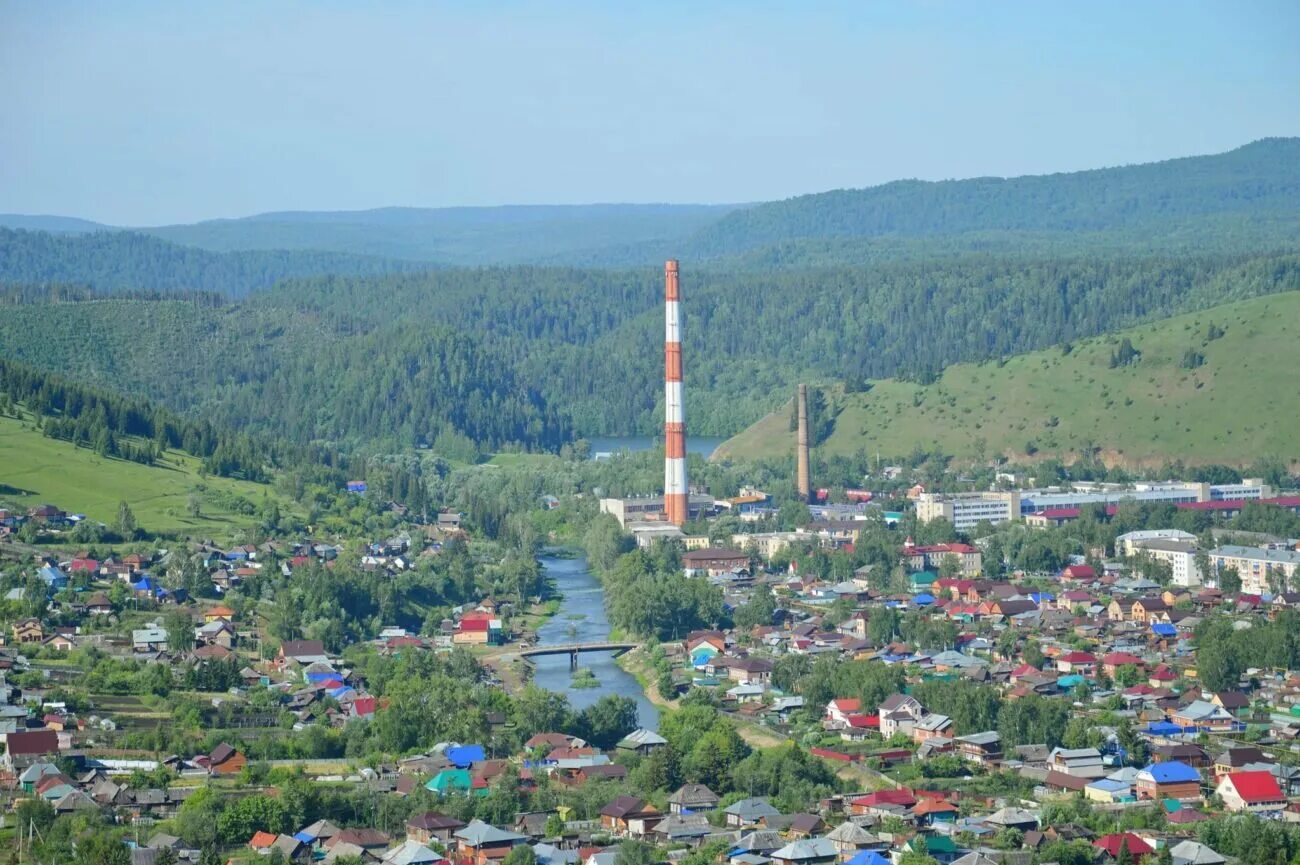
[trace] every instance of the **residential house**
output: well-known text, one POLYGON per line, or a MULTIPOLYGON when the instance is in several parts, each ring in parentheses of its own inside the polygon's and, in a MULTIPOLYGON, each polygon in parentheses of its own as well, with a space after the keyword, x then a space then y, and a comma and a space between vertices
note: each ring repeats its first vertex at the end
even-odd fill
POLYGON ((1101 752, 1095 748, 1068 749, 1057 747, 1048 755, 1047 768, 1073 777, 1091 779, 1103 777, 1106 773, 1101 752))
POLYGON ((455 832, 465 827, 465 823, 453 817, 446 816, 433 811, 428 811, 411 817, 406 824, 407 839, 426 845, 436 841, 445 844, 451 841, 455 832))
POLYGON ((1088 676, 1096 672, 1097 660, 1095 656, 1088 652, 1075 650, 1061 655, 1056 659, 1056 667, 1058 672, 1068 675, 1072 674, 1088 676))
POLYGON ((925 708, 913 697, 903 694, 894 694, 885 700, 879 707, 880 729, 881 734, 886 740, 898 732, 911 733, 914 726, 926 713, 925 708))
POLYGON ((671 814, 694 813, 713 810, 719 804, 720 798, 704 784, 688 783, 679 788, 668 797, 669 810, 671 814))
POLYGON ((639 728, 630 733, 616 744, 617 749, 632 751, 645 755, 668 744, 667 740, 656 732, 643 728, 639 728))
POLYGON ((1203 700, 1197 700, 1172 712, 1170 718, 1171 722, 1185 728, 1192 728, 1217 732, 1231 731, 1238 723, 1232 714, 1221 707, 1203 700))
POLYGON ((780 811, 763 798, 750 798, 740 800, 727 807, 724 811, 726 818, 726 826, 734 828, 743 828, 755 826, 766 818, 779 815, 780 811))
POLYGON ((1022 808, 1004 807, 985 817, 982 822, 999 830, 1006 829, 1014 829, 1023 832, 1037 829, 1039 824, 1038 818, 1030 812, 1022 808))
POLYGON ((1182 801, 1200 800, 1201 796, 1200 788, 1201 778, 1197 770, 1186 764, 1176 761, 1149 764, 1137 774, 1135 787, 1138 799, 1163 800, 1170 799, 1182 801))
POLYGON ((1220 779, 1216 791, 1226 810, 1236 812, 1273 812, 1283 810, 1287 804, 1287 798, 1280 788, 1275 777, 1267 771, 1243 771, 1227 774, 1220 779))
POLYGON ((830 865, 838 860, 839 852, 834 843, 825 837, 816 837, 796 840, 772 852, 769 857, 775 865, 830 865))
POLYGON ((912 735, 913 741, 920 744, 937 737, 951 737, 954 729, 954 725, 951 718, 945 715, 937 713, 929 713, 913 724, 912 735))
POLYGON ((1242 746, 1238 747, 1230 747, 1214 758, 1213 763, 1216 780, 1235 771, 1242 769, 1249 764, 1266 762, 1267 758, 1259 748, 1254 746, 1242 746))
POLYGON ((467 825, 453 833, 459 851, 473 865, 484 865, 504 859, 511 849, 528 841, 526 836, 490 825, 475 818, 467 825))
POLYGON ((1140 837, 1130 832, 1124 832, 1105 835, 1092 842, 1094 847, 1099 848, 1111 861, 1119 861, 1121 854, 1121 849, 1126 849, 1131 861, 1136 862, 1155 853, 1154 848, 1140 837))
POLYGON ((0 766, 11 771, 24 769, 37 762, 44 762, 58 755, 60 748, 58 732, 53 730, 34 730, 8 733, 5 738, 5 753, 0 756, 0 766))
POLYGON ((954 739, 958 753, 965 759, 986 766, 995 764, 1002 759, 1002 751, 999 733, 992 731, 963 735, 954 739))
POLYGON ((860 851, 871 850, 880 847, 883 842, 863 827, 847 819, 825 836, 835 845, 839 856, 843 859, 849 859, 860 851))
POLYGON ((623 795, 617 797, 600 810, 601 826, 616 834, 629 837, 645 837, 664 816, 651 804, 636 797, 623 795))
POLYGON ((329 662, 329 657, 325 650, 323 642, 319 640, 289 640, 283 642, 276 656, 277 664, 283 666, 287 661, 292 661, 304 666, 320 662, 329 662))
POLYGON ((1172 865, 1223 865, 1227 862, 1226 857, 1204 844, 1194 840, 1187 839, 1174 844, 1170 849, 1172 865))
POLYGON ((855 698, 838 698, 828 702, 825 710, 824 721, 825 726, 832 729, 838 729, 849 726, 849 715, 861 714, 862 708, 860 700, 855 698))
POLYGON ((208 755, 207 766, 208 770, 211 774, 224 775, 231 775, 240 773, 247 764, 247 758, 242 753, 223 741, 208 755))
POLYGON ((45 633, 40 620, 33 618, 26 618, 15 623, 12 627, 14 641, 19 644, 41 643, 45 638, 45 633))

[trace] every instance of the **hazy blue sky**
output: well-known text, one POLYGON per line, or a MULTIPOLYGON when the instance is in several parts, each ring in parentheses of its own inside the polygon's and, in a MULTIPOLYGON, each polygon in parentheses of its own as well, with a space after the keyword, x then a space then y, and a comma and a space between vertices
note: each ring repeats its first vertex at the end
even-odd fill
POLYGON ((1226 150, 1259 137, 1300 133, 1300 1, 1138 2, 750 2, 434 3, 398 2, 40 2, 0 0, 0 211, 75 215, 120 224, 154 224, 283 209, 343 209, 379 206, 624 201, 718 202, 758 200, 908 177, 938 178, 1051 172, 1226 150))

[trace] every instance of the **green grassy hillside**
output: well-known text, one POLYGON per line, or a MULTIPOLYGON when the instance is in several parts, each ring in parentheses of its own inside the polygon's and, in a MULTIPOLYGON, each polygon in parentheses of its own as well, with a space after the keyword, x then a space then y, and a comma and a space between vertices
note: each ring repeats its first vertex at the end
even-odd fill
MULTIPOLYGON (((1072 454, 1097 447, 1106 461, 1133 464, 1179 458, 1192 462, 1247 463, 1264 454, 1300 461, 1300 384, 1300 291, 1237 302, 1072 344, 997 361, 949 366, 935 383, 927 386, 894 380, 875 381, 866 393, 845 394, 836 389, 829 397, 837 412, 832 431, 818 447, 822 454, 851 453, 862 447, 869 453, 906 454, 918 446, 964 457, 1072 454), (1111 361, 1126 337, 1141 355, 1132 365, 1111 367, 1111 361), (1212 325, 1224 333, 1209 339, 1212 325)), ((715 457, 772 457, 793 452, 788 404, 722 445, 715 457)))
MULTIPOLYGON (((0 500, 23 508, 49 502, 71 513, 83 513, 95 520, 113 526, 122 500, 129 504, 141 529, 152 533, 210 537, 220 540, 229 539, 234 533, 257 522, 257 515, 243 512, 260 508, 264 495, 273 494, 268 486, 218 477, 200 478, 196 459, 174 451, 166 452, 163 461, 154 466, 100 457, 90 450, 74 447, 71 443, 46 437, 32 427, 30 415, 23 421, 0 415, 0 500), (190 495, 198 497, 200 516, 191 516, 188 510, 190 495)), ((279 507, 288 508, 282 499, 279 507)))

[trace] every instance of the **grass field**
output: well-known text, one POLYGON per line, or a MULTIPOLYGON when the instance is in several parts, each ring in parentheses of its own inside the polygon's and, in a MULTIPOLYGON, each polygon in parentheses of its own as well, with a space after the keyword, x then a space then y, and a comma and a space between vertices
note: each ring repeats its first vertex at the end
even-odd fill
MULTIPOLYGON (((1013 357, 1001 362, 953 365, 929 387, 895 380, 876 381, 866 393, 834 396, 841 407, 831 433, 818 449, 822 455, 849 454, 863 448, 870 455, 905 456, 918 447, 976 460, 1001 454, 1020 459, 1031 453, 1073 455, 1093 446, 1108 463, 1139 465, 1179 458, 1189 462, 1246 464, 1264 455, 1300 461, 1300 372, 1300 291, 1234 303, 1149 324, 1105 337, 1074 343, 1067 355, 1063 347, 1013 357), (1126 336, 1142 356, 1131 366, 1110 368, 1111 355, 1126 336), (1203 355, 1202 365, 1189 368, 1188 351, 1203 355), (1223 337, 1207 340, 1210 323, 1224 330, 1223 337)), ((794 434, 789 430, 790 404, 724 443, 714 458, 793 456, 794 434)))
POLYGON ((160 464, 151 466, 97 456, 93 451, 43 436, 26 421, 0 416, 0 498, 23 508, 46 502, 112 526, 122 500, 129 504, 141 529, 160 534, 199 535, 225 540, 258 518, 238 513, 230 506, 237 495, 259 507, 269 486, 223 478, 199 478, 197 459, 169 450, 160 464), (201 515, 194 517, 187 512, 190 494, 198 495, 201 515))

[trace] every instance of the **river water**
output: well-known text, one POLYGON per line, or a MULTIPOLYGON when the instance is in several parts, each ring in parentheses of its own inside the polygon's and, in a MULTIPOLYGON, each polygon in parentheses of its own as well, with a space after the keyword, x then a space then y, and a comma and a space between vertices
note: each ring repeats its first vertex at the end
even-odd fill
MULTIPOLYGON (((563 559, 543 556, 539 560, 563 600, 558 613, 537 631, 538 645, 556 645, 608 641, 610 629, 604 606, 603 588, 589 569, 586 558, 563 559)), ((570 688, 572 678, 568 654, 541 656, 534 659, 534 683, 549 690, 565 694, 577 710, 591 705, 605 695, 614 694, 633 698, 637 705, 640 726, 653 730, 657 728, 658 709, 646 698, 637 679, 618 666, 612 653, 580 653, 578 666, 590 669, 600 683, 600 688, 570 688)))
MULTIPOLYGON (((656 437, 647 436, 598 437, 589 438, 590 450, 593 457, 603 454, 614 454, 621 451, 638 452, 652 449, 660 442, 656 437)), ((691 436, 687 435, 687 452, 708 458, 727 438, 723 437, 691 436)))

